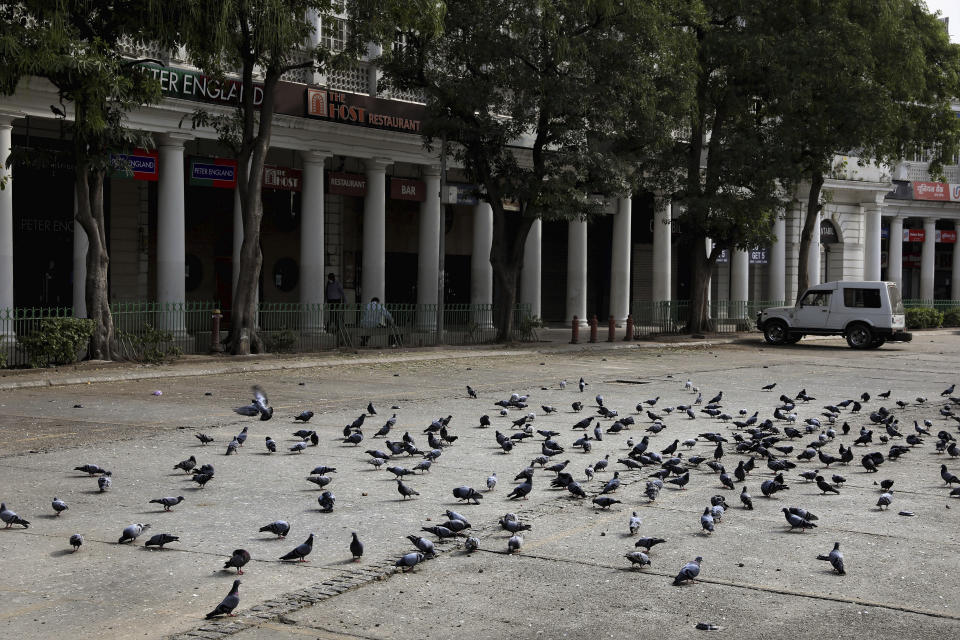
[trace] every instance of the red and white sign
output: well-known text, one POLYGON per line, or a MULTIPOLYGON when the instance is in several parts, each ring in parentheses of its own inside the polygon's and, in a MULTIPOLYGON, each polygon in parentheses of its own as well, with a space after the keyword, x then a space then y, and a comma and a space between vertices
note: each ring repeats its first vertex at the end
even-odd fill
POLYGON ((423 181, 390 177, 390 197, 394 199, 416 201, 424 201, 426 185, 423 181))
MULTIPOLYGON (((935 235, 935 243, 953 244, 957 242, 957 232, 954 230, 936 230, 935 235)), ((925 233, 923 229, 903 229, 903 242, 923 242, 925 238, 925 233)))
POLYGON ((268 189, 300 192, 302 188, 302 171, 286 167, 264 166, 263 173, 263 188, 268 189))
POLYGON ((956 231, 952 230, 936 230, 936 242, 939 243, 951 244, 956 243, 957 240, 956 231))
POLYGON ((938 201, 960 201, 960 184, 951 183, 927 182, 913 182, 913 199, 917 200, 938 201))
POLYGON ((366 177, 361 174, 355 174, 335 172, 330 172, 328 175, 328 192, 331 194, 363 197, 366 193, 366 177))

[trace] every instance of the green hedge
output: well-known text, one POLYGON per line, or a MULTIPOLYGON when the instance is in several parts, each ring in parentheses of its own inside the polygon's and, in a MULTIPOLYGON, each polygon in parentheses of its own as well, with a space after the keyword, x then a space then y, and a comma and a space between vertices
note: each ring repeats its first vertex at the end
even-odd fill
POLYGON ((35 368, 74 363, 83 356, 94 330, 94 322, 89 319, 65 317, 63 318, 48 318, 40 320, 33 332, 28 335, 19 337, 20 345, 25 349, 30 366, 35 368))
POLYGON ((919 307, 915 308, 910 308, 906 310, 906 327, 909 329, 916 329, 937 328, 943 325, 944 318, 944 314, 933 308, 925 307, 919 307))
POLYGON ((960 327, 960 307, 954 307, 944 311, 943 314, 942 326, 947 327, 960 327))

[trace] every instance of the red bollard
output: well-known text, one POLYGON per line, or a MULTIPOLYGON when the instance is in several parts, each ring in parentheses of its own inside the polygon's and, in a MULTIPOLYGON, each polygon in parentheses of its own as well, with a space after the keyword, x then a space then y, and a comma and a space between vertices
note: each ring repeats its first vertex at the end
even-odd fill
POLYGON ((590 334, 589 343, 596 343, 598 340, 598 320, 596 315, 594 314, 590 321, 590 334))
POLYGON ((212 333, 211 338, 210 353, 222 353, 224 350, 220 340, 220 324, 222 317, 222 315, 219 309, 214 309, 212 316, 212 333))
POLYGON ((607 341, 612 343, 615 339, 616 328, 614 316, 610 315, 608 321, 608 336, 607 341))
POLYGON ((623 341, 632 341, 633 337, 634 325, 633 320, 632 315, 628 315, 626 323, 626 332, 623 341))
POLYGON ((570 344, 577 344, 579 340, 579 321, 578 317, 574 314, 572 321, 572 335, 571 339, 570 344))

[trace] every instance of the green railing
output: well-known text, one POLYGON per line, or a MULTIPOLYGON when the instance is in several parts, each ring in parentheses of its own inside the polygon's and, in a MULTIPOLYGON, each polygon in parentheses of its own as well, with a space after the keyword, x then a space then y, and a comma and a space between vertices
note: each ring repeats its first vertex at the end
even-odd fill
MULTIPOLYGON (((682 334, 688 324, 690 303, 687 299, 676 301, 646 302, 635 303, 633 312, 635 337, 663 334, 682 334)), ((710 330, 719 333, 729 333, 754 330, 757 311, 765 308, 784 305, 784 301, 744 301, 712 300, 710 304, 709 321, 710 330)))
POLYGON ((960 300, 935 300, 913 299, 907 299, 903 300, 904 308, 933 308, 942 312, 947 310, 960 308, 960 300))

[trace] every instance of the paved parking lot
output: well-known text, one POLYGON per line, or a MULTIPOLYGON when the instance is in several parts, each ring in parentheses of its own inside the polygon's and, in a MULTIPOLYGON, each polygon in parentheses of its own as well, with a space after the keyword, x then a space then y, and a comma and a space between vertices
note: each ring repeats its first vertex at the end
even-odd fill
MULTIPOLYGON (((940 391, 955 381, 960 361, 960 336, 945 331, 920 334, 914 343, 855 353, 835 339, 770 350, 756 338, 722 346, 455 353, 423 360, 330 363, 314 368, 0 391, 0 499, 33 524, 28 528, 0 529, 3 574, 0 616, 9 634, 32 639, 65 634, 78 638, 193 636, 372 638, 620 637, 654 629, 688 634, 698 621, 717 625, 730 637, 951 637, 959 633, 957 519, 960 507, 938 474, 941 461, 960 474, 960 463, 934 451, 934 437, 870 475, 857 462, 868 451, 888 452, 890 443, 855 447, 855 463, 826 470, 848 478, 839 496, 824 496, 796 473, 824 466, 806 461, 784 475, 791 489, 765 500, 759 482, 773 476, 761 459, 746 482, 757 508, 751 512, 702 464, 683 491, 667 486, 652 504, 642 494, 652 468, 630 472, 617 463, 586 484, 583 469, 610 453, 611 463, 628 453, 627 439, 640 440, 650 422, 642 413, 631 430, 605 436, 588 455, 572 448, 571 424, 595 410, 595 394, 623 415, 634 415, 637 402, 660 396, 656 409, 692 402, 685 380, 700 388, 706 400, 722 389, 724 410, 771 416, 780 391, 794 397, 802 387, 817 400, 797 407, 800 419, 819 416, 823 405, 871 394, 860 415, 840 415, 853 429, 824 448, 835 455, 840 440, 849 446, 871 411, 883 404, 895 411, 905 436, 917 418, 957 435, 956 423, 939 415, 940 391), (529 500, 507 501, 516 474, 541 452, 539 435, 504 455, 494 439, 495 429, 508 434, 519 410, 501 418, 493 401, 528 393, 534 428, 558 430, 570 471, 593 496, 618 468, 625 482, 614 495, 624 503, 602 511, 549 486, 552 473, 536 470, 529 500), (393 476, 368 464, 365 449, 386 447, 372 435, 392 412, 398 417, 392 440, 408 431, 426 451, 425 427, 438 417, 451 415, 450 431, 459 437, 428 472, 405 480, 422 495, 401 501, 393 476), (482 550, 467 556, 459 539, 411 574, 391 574, 392 562, 412 548, 405 536, 442 521, 448 508, 468 517, 482 550), (237 618, 211 625, 202 618, 225 596, 235 575, 220 568, 235 548, 249 549, 237 618), (668 539, 650 552, 652 567, 631 571, 623 554, 635 550, 626 525, 634 509, 643 520, 639 534, 668 539), (268 422, 237 416, 231 408, 248 402, 253 382, 266 388, 276 415, 268 422), (495 522, 508 510, 532 525, 520 554, 505 555, 507 536, 495 522), (318 489, 304 478, 321 463, 338 468, 328 488, 337 496, 333 514, 318 511, 318 489), (293 414, 311 408, 321 444, 294 455, 293 414), (202 490, 172 466, 191 455, 216 467, 214 479, 202 490), (698 516, 716 493, 733 506, 711 536, 702 533, 698 516), (820 516, 815 531, 789 533, 780 508, 801 506, 820 516), (450 490, 464 484, 480 489, 495 470, 501 483, 476 506, 455 501, 450 490), (343 445, 342 431, 372 401, 379 411, 365 423, 360 446, 343 445), (677 589, 669 582, 686 560, 703 556, 702 581, 677 589), (94 479, 71 470, 87 462, 113 470, 113 487, 101 494, 94 479), (288 564, 276 560, 312 533, 316 535, 310 563, 288 564), (845 554, 847 576, 837 576, 815 555, 828 552, 836 540, 845 554), (134 545, 117 545, 121 529, 134 521, 153 525, 134 545), (878 511, 876 479, 895 480, 891 510, 878 511), (146 536, 166 531, 181 538, 161 552, 143 547, 146 536), (258 533, 259 527, 278 518, 292 523, 288 539, 258 533), (246 425, 250 437, 237 455, 225 456, 226 443, 246 425), (362 563, 351 562, 348 544, 356 530, 367 547, 362 563), (168 514, 148 500, 170 495, 186 498, 168 514), (86 539, 80 552, 71 554, 67 538, 77 531, 86 539), (70 509, 55 518, 49 502, 57 495, 70 509), (270 456, 262 444, 266 435, 276 439, 282 450, 270 456), (206 447, 193 436, 198 430, 216 438, 206 447), (491 429, 477 428, 482 414, 491 415, 491 429), (590 383, 584 394, 575 389, 581 375, 590 383), (582 415, 569 408, 574 400, 584 401, 582 415), (466 383, 479 392, 476 401, 465 394, 466 383), (546 416, 539 406, 554 405, 559 411, 546 416), (777 381, 773 394, 759 389, 777 381), (891 388, 888 402, 876 397, 891 388)), ((675 414, 664 416, 668 429, 650 438, 652 451, 711 430, 730 438, 723 462, 731 473, 737 462, 731 426, 700 413, 695 421, 675 414)), ((685 456, 712 456, 715 446, 701 439, 685 456)), ((420 458, 401 456, 395 463, 412 468, 420 458)))

